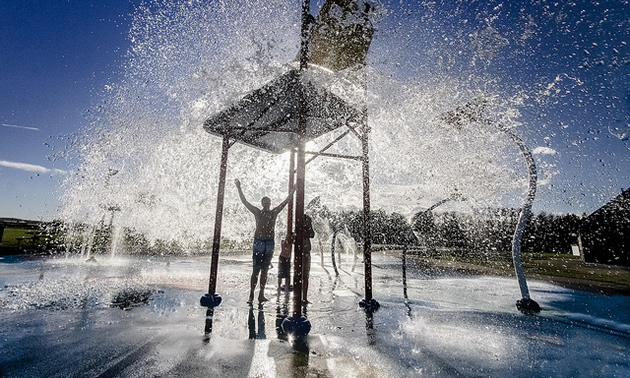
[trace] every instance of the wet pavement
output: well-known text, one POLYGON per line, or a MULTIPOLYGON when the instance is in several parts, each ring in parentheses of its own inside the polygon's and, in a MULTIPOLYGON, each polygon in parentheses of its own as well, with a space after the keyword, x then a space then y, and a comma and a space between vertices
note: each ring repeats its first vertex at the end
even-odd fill
POLYGON ((210 317, 198 303, 208 284, 209 258, 100 258, 93 264, 78 258, 33 259, 5 257, 0 260, 0 375, 4 377, 31 376, 117 376, 325 377, 506 376, 522 377, 543 376, 630 376, 630 303, 625 296, 609 296, 564 288, 530 280, 530 292, 544 310, 537 316, 522 315, 514 305, 520 293, 515 279, 429 272, 418 267, 408 268, 404 278, 399 254, 374 254, 374 296, 382 306, 375 314, 367 314, 357 307, 364 294, 361 260, 351 255, 342 256, 337 277, 327 258, 322 266, 320 257, 314 254, 309 296, 310 303, 305 312, 313 327, 308 337, 302 340, 287 338, 278 325, 291 311, 290 297, 275 290, 276 268, 271 270, 267 295, 269 303, 246 305, 251 264, 249 255, 224 255, 220 261, 217 291, 224 299, 210 317))

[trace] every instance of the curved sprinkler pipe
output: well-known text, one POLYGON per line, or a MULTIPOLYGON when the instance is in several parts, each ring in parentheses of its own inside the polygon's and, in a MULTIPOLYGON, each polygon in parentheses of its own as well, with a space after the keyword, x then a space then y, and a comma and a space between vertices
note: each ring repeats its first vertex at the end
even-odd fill
POLYGON ((338 231, 336 226, 334 226, 334 229, 332 237, 331 246, 331 255, 332 263, 336 276, 339 276, 339 273, 337 267, 335 256, 335 248, 338 231))
POLYGON ((507 134, 517 145, 527 164, 529 176, 528 192, 521 211, 513 237, 512 244, 512 253, 513 261, 522 297, 516 304, 517 308, 521 311, 527 313, 531 313, 540 312, 540 306, 534 301, 530 297, 525 275, 521 259, 521 245, 523 233, 528 220, 531 214, 532 205, 535 197, 537 182, 537 173, 533 156, 523 140, 508 128, 498 122, 485 118, 483 113, 489 104, 489 100, 482 97, 478 97, 459 107, 443 114, 438 117, 440 121, 453 127, 460 129, 466 125, 477 122, 495 127, 500 131, 507 134))
POLYGON ((500 123, 491 120, 485 119, 484 124, 493 126, 510 137, 517 145, 526 162, 529 176, 528 190, 527 195, 523 204, 512 240, 512 252, 513 262, 519 285, 522 297, 516 304, 517 308, 523 312, 540 312, 540 307, 530 296, 521 257, 521 247, 524 230, 531 215, 531 211, 537 188, 537 169, 531 152, 523 140, 512 131, 500 123))

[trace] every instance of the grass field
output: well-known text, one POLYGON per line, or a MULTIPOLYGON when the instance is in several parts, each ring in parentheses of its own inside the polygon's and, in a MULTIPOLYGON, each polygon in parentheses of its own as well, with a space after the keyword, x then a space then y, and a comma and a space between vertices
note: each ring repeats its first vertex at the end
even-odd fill
MULTIPOLYGON (((525 253, 522 257, 525 270, 528 278, 551 282, 562 286, 611 294, 619 294, 630 295, 630 268, 621 266, 598 264, 584 262, 580 257, 567 254, 553 254, 525 253)), ((512 261, 490 260, 477 258, 444 256, 430 258, 419 256, 412 258, 419 258, 423 263, 443 269, 479 274, 503 276, 515 276, 512 261)))
POLYGON ((45 235, 42 231, 24 228, 5 228, 0 244, 3 248, 7 248, 30 247, 34 245, 38 246, 42 246, 46 244, 45 235))

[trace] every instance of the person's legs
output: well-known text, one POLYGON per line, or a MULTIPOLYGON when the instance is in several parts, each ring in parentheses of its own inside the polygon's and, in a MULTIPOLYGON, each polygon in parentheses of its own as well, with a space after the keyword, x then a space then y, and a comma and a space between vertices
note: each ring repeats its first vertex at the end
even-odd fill
POLYGON ((278 269, 278 276, 279 290, 281 290, 282 279, 285 279, 285 283, 286 285, 285 290, 288 290, 288 287, 290 283, 290 259, 286 257, 280 256, 279 260, 278 269))
POLYGON ((278 279, 277 294, 277 301, 279 301, 281 288, 281 283, 282 279, 279 275, 278 279))
POLYGON ((267 280, 268 269, 264 269, 261 271, 260 284, 260 289, 259 296, 258 298, 259 302, 264 302, 269 300, 264 296, 264 292, 267 280))
POLYGON ((278 276, 277 297, 277 301, 281 300, 280 299, 280 293, 282 289, 282 286, 281 288, 283 278, 286 278, 287 273, 287 259, 285 258, 281 255, 280 257, 279 255, 278 266, 278 276))
POLYGON ((303 256, 303 272, 302 295, 302 303, 306 304, 310 303, 307 298, 308 289, 310 272, 311 258, 310 253, 305 253, 303 256))
POLYGON ((254 239, 253 248, 253 254, 252 258, 253 268, 252 274, 250 280, 250 290, 248 302, 250 304, 253 302, 255 289, 258 281, 258 276, 264 266, 265 272, 269 265, 265 266, 265 242, 258 239, 254 239))
POLYGON ((259 269, 254 268, 250 280, 250 289, 249 298, 247 303, 252 304, 254 297, 254 293, 257 283, 258 279, 258 275, 260 271, 259 269))
POLYGON ((264 292, 266 285, 269 267, 271 263, 273 256, 274 240, 268 240, 264 242, 265 244, 261 272, 260 283, 259 302, 264 302, 269 300, 264 296, 264 292))
POLYGON ((284 269, 285 265, 284 260, 282 256, 280 256, 278 260, 278 275, 277 273, 278 281, 278 295, 281 289, 281 284, 285 274, 284 269))

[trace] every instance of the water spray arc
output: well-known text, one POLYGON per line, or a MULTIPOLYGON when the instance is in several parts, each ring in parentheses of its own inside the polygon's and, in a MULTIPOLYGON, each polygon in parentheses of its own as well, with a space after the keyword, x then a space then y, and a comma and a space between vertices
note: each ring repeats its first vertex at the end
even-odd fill
POLYGON ((407 290, 407 254, 410 244, 417 242, 419 238, 414 231, 415 224, 420 218, 425 216, 437 208, 450 201, 464 201, 468 200, 455 190, 452 195, 437 202, 422 212, 412 218, 411 225, 404 236, 404 243, 402 247, 401 265, 402 269, 403 295, 405 300, 405 304, 408 310, 408 316, 411 317, 411 307, 409 306, 409 302, 407 290))
POLYGON ((521 258, 521 244, 524 230, 531 215, 531 210, 535 197, 537 186, 537 171, 534 159, 532 153, 522 139, 511 130, 499 122, 484 117, 483 113, 489 104, 488 100, 484 98, 475 98, 469 102, 451 111, 445 113, 440 116, 439 120, 444 123, 457 129, 460 129, 472 123, 479 123, 493 127, 509 136, 512 141, 517 145, 526 163, 528 171, 528 189, 526 197, 524 201, 512 239, 512 255, 514 267, 522 297, 516 304, 517 308, 521 311, 527 313, 537 313, 541 311, 539 304, 535 301, 531 299, 521 258))

